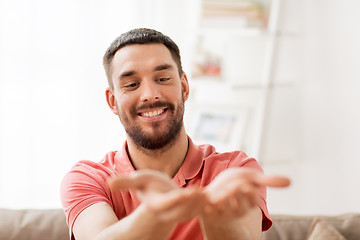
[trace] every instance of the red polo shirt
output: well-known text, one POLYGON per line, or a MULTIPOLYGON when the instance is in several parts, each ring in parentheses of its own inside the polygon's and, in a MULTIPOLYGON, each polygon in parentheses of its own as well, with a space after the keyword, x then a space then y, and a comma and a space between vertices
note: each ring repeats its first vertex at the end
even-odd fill
MULTIPOLYGON (((130 214, 139 206, 140 202, 133 192, 111 192, 107 186, 106 181, 109 176, 120 174, 127 174, 135 171, 126 151, 126 141, 123 147, 120 151, 109 152, 101 161, 97 163, 90 161, 79 161, 64 178, 61 187, 61 200, 66 215, 71 237, 73 240, 72 228, 76 217, 85 209, 93 204, 100 202, 106 202, 111 206, 119 220, 130 214)), ((263 171, 256 160, 247 156, 244 152, 238 151, 223 153, 217 153, 212 145, 195 145, 189 137, 189 147, 187 155, 181 167, 173 179, 178 186, 184 187, 195 185, 203 187, 207 185, 222 171, 228 168, 237 167, 250 167, 263 171)), ((200 227, 199 221, 195 219, 188 222, 180 224, 175 228, 169 239, 189 239, 198 240, 203 239, 200 227)), ((260 197, 259 206, 263 213, 262 229, 264 231, 270 228, 272 224, 269 215, 266 204, 266 187, 260 190, 260 197)))

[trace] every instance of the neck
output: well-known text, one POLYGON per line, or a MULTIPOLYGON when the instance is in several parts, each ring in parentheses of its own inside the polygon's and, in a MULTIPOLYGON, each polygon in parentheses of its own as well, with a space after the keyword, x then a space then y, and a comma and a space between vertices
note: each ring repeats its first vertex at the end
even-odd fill
POLYGON ((170 146, 166 146, 162 149, 153 150, 145 149, 140 147, 132 141, 129 137, 127 138, 128 152, 129 157, 133 165, 136 170, 145 169, 150 169, 160 171, 170 176, 170 177, 174 177, 180 168, 186 156, 188 149, 188 139, 184 128, 183 126, 177 138, 170 146))

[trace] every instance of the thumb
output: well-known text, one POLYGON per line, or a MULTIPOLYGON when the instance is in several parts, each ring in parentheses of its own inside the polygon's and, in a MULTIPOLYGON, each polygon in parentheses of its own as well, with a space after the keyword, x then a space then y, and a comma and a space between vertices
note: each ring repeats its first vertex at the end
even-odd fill
POLYGON ((137 189, 137 188, 141 187, 141 185, 139 181, 136 181, 136 178, 135 178, 130 175, 115 175, 117 176, 112 176, 107 179, 107 184, 111 190, 115 190, 124 191, 133 188, 137 189))

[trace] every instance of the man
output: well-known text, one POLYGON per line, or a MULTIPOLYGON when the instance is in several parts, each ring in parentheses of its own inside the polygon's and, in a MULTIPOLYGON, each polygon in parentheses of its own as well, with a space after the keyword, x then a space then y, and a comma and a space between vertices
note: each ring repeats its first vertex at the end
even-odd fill
POLYGON ((210 145, 196 146, 187 135, 183 124, 184 104, 189 95, 189 86, 186 74, 182 70, 179 50, 176 44, 168 37, 159 32, 149 29, 135 29, 123 34, 112 43, 104 55, 104 65, 109 84, 106 94, 107 103, 114 114, 118 115, 126 131, 126 142, 121 150, 108 153, 101 162, 79 161, 65 177, 61 187, 62 203, 66 214, 71 237, 78 240, 91 239, 250 239, 261 239, 261 231, 266 230, 272 225, 266 206, 266 186, 285 186, 289 183, 288 179, 279 177, 267 177, 261 174, 261 169, 257 162, 240 151, 220 154, 210 145))

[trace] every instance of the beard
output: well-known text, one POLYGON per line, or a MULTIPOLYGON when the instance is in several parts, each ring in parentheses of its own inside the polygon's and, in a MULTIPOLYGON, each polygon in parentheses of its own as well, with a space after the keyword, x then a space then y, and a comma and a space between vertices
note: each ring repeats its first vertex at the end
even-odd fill
POLYGON ((179 135, 183 125, 184 105, 184 97, 178 104, 178 106, 176 109, 175 105, 169 102, 160 101, 150 104, 144 104, 139 107, 133 107, 130 111, 130 117, 125 116, 121 111, 118 111, 120 120, 123 125, 125 130, 127 134, 134 142, 138 147, 149 150, 157 150, 165 148, 167 146, 171 146, 175 141, 179 135), (147 133, 134 119, 138 117, 137 112, 142 109, 149 108, 156 108, 159 107, 165 107, 168 115, 170 115, 167 126, 163 131, 161 128, 161 122, 155 122, 151 123, 153 131, 153 133, 147 133))

